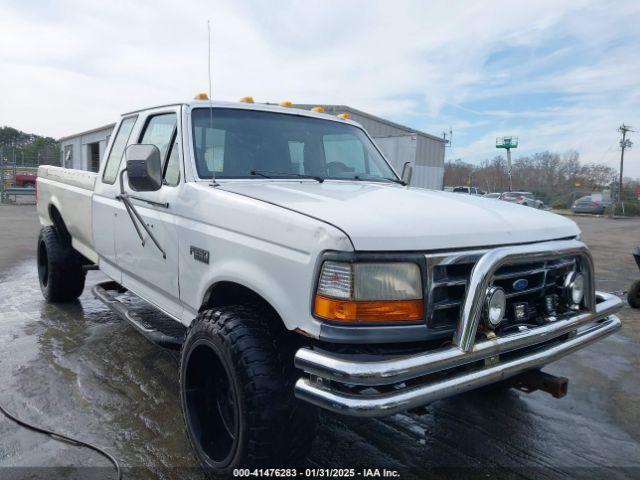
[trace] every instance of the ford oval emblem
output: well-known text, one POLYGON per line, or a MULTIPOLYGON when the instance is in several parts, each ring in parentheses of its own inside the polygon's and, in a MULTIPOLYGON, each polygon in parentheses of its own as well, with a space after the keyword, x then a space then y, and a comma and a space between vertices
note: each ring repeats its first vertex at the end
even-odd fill
POLYGON ((513 282, 512 286, 515 291, 521 291, 527 288, 527 287, 529 283, 527 279, 517 279, 517 280, 513 282))

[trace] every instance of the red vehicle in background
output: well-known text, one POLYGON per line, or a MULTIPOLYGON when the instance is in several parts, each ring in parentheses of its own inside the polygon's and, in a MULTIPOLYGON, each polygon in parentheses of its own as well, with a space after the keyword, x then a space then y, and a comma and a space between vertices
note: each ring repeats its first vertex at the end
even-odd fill
POLYGON ((37 176, 30 174, 15 174, 14 177, 14 184, 16 187, 20 187, 35 188, 36 184, 37 176))

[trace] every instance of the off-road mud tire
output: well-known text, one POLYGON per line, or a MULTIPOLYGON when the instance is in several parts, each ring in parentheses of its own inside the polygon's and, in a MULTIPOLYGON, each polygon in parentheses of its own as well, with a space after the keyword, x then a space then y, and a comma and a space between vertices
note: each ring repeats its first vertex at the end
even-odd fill
POLYGON ((48 302, 56 303, 76 300, 83 293, 86 277, 86 273, 83 269, 82 257, 58 231, 54 226, 46 226, 41 228, 37 246, 37 259, 39 283, 44 297, 48 302))
POLYGON ((190 327, 181 351, 180 388, 182 410, 188 436, 197 458, 209 477, 230 475, 236 467, 282 467, 302 464, 311 446, 316 430, 316 409, 296 399, 293 394, 294 384, 297 377, 293 362, 294 347, 290 345, 280 319, 265 309, 249 306, 227 306, 202 311, 190 327), (213 400, 219 391, 228 391, 219 384, 211 389, 205 385, 210 377, 221 371, 228 377, 227 385, 234 390, 235 401, 213 400), (217 428, 221 433, 212 442, 210 433, 203 435, 205 421, 225 428, 217 428), (215 442, 226 444, 231 441, 227 456, 215 451, 215 442), (235 411, 237 422, 223 419, 223 412, 235 411), (216 413, 210 414, 212 402, 217 405, 216 413), (230 430, 236 432, 236 439, 231 440, 230 430), (226 402, 234 407, 221 407, 226 402), (196 373, 199 368, 205 372, 196 373))
POLYGON ((631 307, 636 309, 640 309, 640 280, 634 282, 631 286, 630 290, 628 291, 627 298, 628 302, 631 307))

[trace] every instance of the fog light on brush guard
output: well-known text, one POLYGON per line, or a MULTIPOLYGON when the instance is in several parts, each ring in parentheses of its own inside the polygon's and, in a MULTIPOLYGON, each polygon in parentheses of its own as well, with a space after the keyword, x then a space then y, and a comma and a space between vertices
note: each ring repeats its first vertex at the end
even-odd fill
POLYGON ((485 325, 491 329, 495 329, 501 322, 504 316, 506 309, 506 295, 504 290, 499 287, 492 287, 488 289, 486 299, 486 308, 485 325))
POLYGON ((323 319, 348 323, 371 322, 388 322, 409 321, 414 322, 423 320, 424 314, 423 293, 420 268, 416 264, 395 262, 382 263, 353 263, 326 261, 322 266, 314 303, 314 314, 323 319))

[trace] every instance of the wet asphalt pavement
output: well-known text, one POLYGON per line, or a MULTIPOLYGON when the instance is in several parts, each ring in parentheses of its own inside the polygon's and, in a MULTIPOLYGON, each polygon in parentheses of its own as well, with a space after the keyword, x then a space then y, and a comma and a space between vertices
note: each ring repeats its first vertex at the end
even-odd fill
MULTIPOLYGON (((431 404, 426 415, 401 414, 383 419, 365 420, 322 414, 320 429, 310 460, 310 466, 387 468, 397 470, 403 478, 554 478, 579 477, 640 478, 640 312, 627 307, 620 313, 625 327, 619 333, 547 367, 545 371, 570 378, 569 394, 560 401, 540 392, 529 394, 513 391, 473 392, 431 404)), ((91 286, 104 278, 100 272, 89 272, 86 291, 77 303, 51 306, 43 301, 37 282, 34 249, 38 228, 34 206, 0 206, 0 403, 23 419, 100 445, 119 458, 126 478, 202 478, 184 433, 178 398, 177 366, 174 358, 145 340, 91 295, 91 286)), ((0 478, 115 478, 107 460, 90 451, 56 441, 23 428, 0 416, 0 478)), ((579 217, 584 239, 592 248, 596 262, 598 289, 620 292, 640 275, 628 252, 640 239, 640 221, 579 217)))

